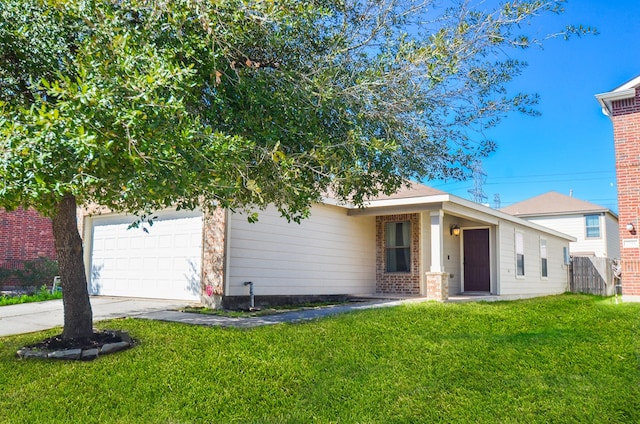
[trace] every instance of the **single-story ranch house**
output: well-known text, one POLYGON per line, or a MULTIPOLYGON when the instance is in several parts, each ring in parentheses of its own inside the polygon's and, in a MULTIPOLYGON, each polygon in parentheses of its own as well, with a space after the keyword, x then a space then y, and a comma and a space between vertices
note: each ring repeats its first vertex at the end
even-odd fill
POLYGON ((90 294, 190 300, 212 306, 247 305, 249 291, 248 282, 252 282, 257 303, 298 300, 347 295, 379 295, 421 297, 441 301, 460 293, 485 294, 508 298, 526 297, 562 293, 568 288, 568 249, 573 237, 423 185, 415 183, 411 188, 371 201, 366 208, 357 208, 328 199, 312 207, 311 216, 300 224, 286 222, 273 208, 260 212, 258 223, 249 223, 245 215, 221 209, 206 217, 199 211, 162 211, 148 232, 127 228, 134 218, 121 214, 84 215, 81 223, 90 294))

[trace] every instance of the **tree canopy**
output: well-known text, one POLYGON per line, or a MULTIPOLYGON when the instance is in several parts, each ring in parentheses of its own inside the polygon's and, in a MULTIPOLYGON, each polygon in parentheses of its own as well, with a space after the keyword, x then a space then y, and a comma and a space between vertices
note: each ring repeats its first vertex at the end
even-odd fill
MULTIPOLYGON (((509 49, 525 49, 542 41, 528 33, 528 23, 541 14, 560 13, 565 0, 466 1, 462 0, 286 0, 278 1, 218 0, 4 0, 0 6, 0 207, 33 207, 52 217, 61 261, 61 273, 69 286, 82 284, 80 275, 64 277, 77 264, 78 239, 61 240, 72 227, 71 215, 75 205, 99 204, 114 210, 141 214, 171 206, 182 208, 258 208, 274 203, 287 218, 304 218, 310 205, 327 193, 360 206, 380 192, 391 193, 410 180, 463 177, 471 163, 496 147, 481 134, 512 109, 534 114, 535 95, 508 92, 507 86, 526 64, 508 56, 509 49), (73 260, 64 252, 77 251, 73 260)), ((591 32, 590 28, 568 26, 555 35, 566 36, 591 32)))
MULTIPOLYGON (((509 95, 505 86, 525 65, 504 54, 505 48, 525 48, 537 43, 522 30, 535 15, 560 12, 563 1, 500 1, 490 10, 485 2, 393 1, 202 1, 93 0, 89 1, 13 0, 0 5, 0 175, 0 204, 5 207, 32 206, 50 215, 61 197, 69 192, 81 203, 95 202, 117 210, 144 211, 175 205, 192 208, 200 203, 236 207, 274 203, 291 217, 301 213, 328 190, 345 200, 359 203, 380 191, 393 192, 406 180, 461 177, 470 163, 495 147, 477 131, 495 125, 504 113, 514 108, 531 114, 535 96, 521 94, 509 95)), ((576 33, 571 27, 562 34, 576 33)))

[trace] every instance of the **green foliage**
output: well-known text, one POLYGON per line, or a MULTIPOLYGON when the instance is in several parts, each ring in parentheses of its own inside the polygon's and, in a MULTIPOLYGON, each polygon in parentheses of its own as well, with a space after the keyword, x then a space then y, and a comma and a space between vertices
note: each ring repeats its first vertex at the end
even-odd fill
POLYGON ((0 296, 0 306, 4 306, 18 304, 36 302, 58 299, 62 299, 62 292, 58 291, 53 293, 50 292, 46 285, 42 285, 35 294, 29 295, 25 295, 27 294, 16 296, 4 295, 0 296))
POLYGON ((52 284, 54 277, 59 275, 58 262, 53 260, 43 257, 37 259, 24 261, 22 269, 0 269, 0 285, 7 281, 14 281, 15 285, 27 288, 35 288, 52 284))
POLYGON ((27 261, 24 264, 24 269, 18 269, 14 271, 14 275, 23 286, 36 287, 51 285, 55 276, 59 273, 57 261, 45 258, 40 258, 35 260, 27 261))
MULTIPOLYGON (((204 207, 259 208, 273 202, 286 216, 296 219, 306 216, 310 204, 329 191, 341 199, 360 204, 381 191, 391 193, 409 179, 464 176, 467 164, 495 147, 480 132, 513 108, 531 113, 535 98, 522 94, 509 95, 505 87, 525 64, 508 58, 507 49, 533 46, 539 41, 525 32, 526 24, 538 14, 559 12, 564 1, 521 1, 497 2, 494 9, 452 1, 438 8, 433 1, 420 2, 397 0, 370 2, 320 0, 267 2, 184 0, 173 1, 109 0, 6 0, 0 8, 0 207, 32 206, 50 215, 64 194, 73 194, 80 204, 101 204, 114 210, 145 214, 174 204, 182 208, 204 207)), ((593 30, 573 25, 558 34, 586 33, 593 30)))
POLYGON ((11 269, 0 268, 0 287, 8 280, 12 277, 14 271, 11 269))
POLYGON ((136 348, 89 362, 65 363, 15 359, 15 352, 21 347, 56 333, 52 332, 0 338, 0 407, 5 422, 90 422, 165 423, 170 422, 317 423, 435 423, 565 423, 588 422, 627 423, 640 422, 640 367, 640 304, 614 304, 594 296, 566 295, 515 302, 449 304, 428 303, 357 312, 305 323, 261 327, 252 330, 215 328, 129 319, 100 323, 101 328, 121 327, 141 342, 136 348))

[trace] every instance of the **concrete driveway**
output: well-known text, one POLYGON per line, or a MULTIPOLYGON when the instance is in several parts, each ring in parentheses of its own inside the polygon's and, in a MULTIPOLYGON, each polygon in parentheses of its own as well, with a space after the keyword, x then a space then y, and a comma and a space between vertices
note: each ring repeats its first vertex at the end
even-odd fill
MULTIPOLYGON (((56 327, 63 325, 63 309, 62 300, 53 300, 51 301, 28 303, 0 307, 0 337, 39 331, 56 327)), ((135 316, 160 311, 176 310, 192 303, 188 301, 149 299, 95 296, 91 298, 94 321, 135 316)))

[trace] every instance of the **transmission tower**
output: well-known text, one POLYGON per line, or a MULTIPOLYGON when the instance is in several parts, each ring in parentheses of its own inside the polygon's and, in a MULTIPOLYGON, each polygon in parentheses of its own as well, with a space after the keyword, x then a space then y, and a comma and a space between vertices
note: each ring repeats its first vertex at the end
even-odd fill
POLYGON ((500 195, 501 194, 498 193, 494 194, 494 209, 500 209, 501 207, 501 202, 500 195))
POLYGON ((473 189, 469 189, 468 191, 471 195, 474 202, 482 204, 487 202, 488 196, 484 193, 483 188, 483 184, 485 183, 487 174, 484 170, 480 161, 475 161, 471 168, 473 172, 472 177, 473 177, 474 185, 473 189))

